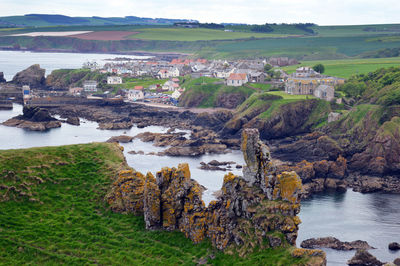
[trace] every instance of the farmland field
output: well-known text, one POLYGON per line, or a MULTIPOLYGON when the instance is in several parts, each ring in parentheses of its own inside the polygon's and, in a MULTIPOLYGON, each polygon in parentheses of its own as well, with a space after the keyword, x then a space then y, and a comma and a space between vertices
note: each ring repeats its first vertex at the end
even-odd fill
POLYGON ((400 67, 400 57, 396 57, 392 58, 383 58, 361 59, 354 59, 332 60, 322 60, 308 61, 304 61, 299 65, 284 67, 284 70, 290 73, 294 72, 297 67, 301 66, 313 66, 316 64, 320 63, 325 66, 325 70, 324 74, 338 77, 347 78, 355 74, 363 74, 371 72, 381 68, 396 67, 400 67))
POLYGON ((134 39, 153 40, 180 41, 187 41, 210 40, 228 40, 250 38, 282 37, 288 35, 278 34, 266 34, 262 33, 242 32, 226 32, 222 30, 218 30, 198 28, 194 29, 182 28, 149 28, 140 30, 140 33, 129 36, 134 39))
POLYGON ((85 40, 105 40, 103 41, 112 40, 125 40, 127 36, 134 34, 138 33, 137 32, 125 31, 97 31, 95 32, 87 32, 79 34, 71 35, 68 37, 72 37, 85 40))

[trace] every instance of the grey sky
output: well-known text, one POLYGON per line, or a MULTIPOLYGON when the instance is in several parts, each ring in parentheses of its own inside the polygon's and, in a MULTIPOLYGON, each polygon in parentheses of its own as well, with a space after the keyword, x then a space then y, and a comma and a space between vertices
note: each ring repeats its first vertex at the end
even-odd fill
POLYGON ((374 24, 391 23, 400 23, 400 5, 399 0, 294 0, 253 0, 249 1, 239 0, 177 0, 173 1, 163 0, 0 0, 0 16, 22 15, 31 13, 62 14, 72 16, 98 16, 113 17, 130 16, 174 18, 196 19, 202 22, 218 22, 253 23, 281 23, 312 22, 322 25, 374 24))

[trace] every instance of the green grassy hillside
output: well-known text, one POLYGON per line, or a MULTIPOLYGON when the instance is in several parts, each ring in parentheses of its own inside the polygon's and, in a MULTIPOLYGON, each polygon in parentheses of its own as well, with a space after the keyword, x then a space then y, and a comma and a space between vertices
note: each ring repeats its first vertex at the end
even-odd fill
POLYGON ((325 66, 325 70, 324 74, 337 77, 348 78, 353 75, 362 74, 366 74, 374 71, 381 68, 386 68, 391 67, 400 66, 400 57, 396 57, 392 58, 384 58, 354 59, 328 60, 302 61, 300 65, 295 65, 282 68, 289 73, 295 72, 295 69, 301 66, 313 66, 320 63, 325 66))
POLYGON ((261 265, 304 265, 304 259, 296 259, 289 256, 290 249, 258 250, 246 257, 224 254, 214 249, 208 240, 195 245, 180 232, 146 231, 142 216, 125 215, 111 212, 103 199, 117 172, 127 167, 122 153, 116 144, 94 143, 90 144, 0 151, 0 264, 11 265, 31 264, 36 265, 84 265, 100 264, 105 265, 196 265, 201 258, 208 258, 209 264, 222 265, 246 264, 261 265))
POLYGON ((203 108, 218 107, 228 108, 232 109, 235 108, 247 99, 250 95, 256 91, 255 89, 244 86, 236 87, 228 86, 223 84, 221 79, 201 77, 196 79, 188 79, 180 86, 187 89, 185 91, 179 98, 179 105, 183 107, 199 107, 203 108))

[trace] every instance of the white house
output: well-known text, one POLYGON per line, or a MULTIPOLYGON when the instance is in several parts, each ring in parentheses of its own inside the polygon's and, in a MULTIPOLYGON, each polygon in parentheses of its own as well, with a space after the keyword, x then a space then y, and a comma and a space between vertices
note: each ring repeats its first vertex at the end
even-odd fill
POLYGON ((314 93, 313 93, 315 97, 328 101, 330 101, 334 98, 334 94, 335 90, 333 86, 327 85, 319 85, 314 91, 314 93))
POLYGON ((173 68, 172 70, 162 69, 158 72, 158 74, 161 79, 165 79, 175 77, 179 77, 180 73, 179 69, 177 68, 173 68))
POLYGON ((122 78, 118 76, 109 76, 111 77, 107 77, 107 84, 122 84, 122 78))
POLYGON ((243 73, 231 73, 229 77, 227 79, 227 85, 230 86, 241 86, 248 82, 248 78, 247 74, 243 73))
POLYGON ((83 82, 83 87, 85 92, 97 92, 97 82, 93 80, 88 80, 83 82))
POLYGON ((180 90, 175 90, 171 95, 172 98, 177 99, 181 96, 181 92, 178 91, 180 90))
POLYGON ((129 90, 126 95, 126 96, 129 102, 130 101, 134 101, 143 100, 144 98, 144 94, 142 90, 129 90))
MULTIPOLYGON (((167 91, 173 91, 175 88, 175 84, 177 83, 173 83, 175 82, 168 80, 170 81, 166 81, 162 87, 163 90, 165 91, 169 90, 167 91)), ((179 88, 179 85, 178 86, 179 88)))

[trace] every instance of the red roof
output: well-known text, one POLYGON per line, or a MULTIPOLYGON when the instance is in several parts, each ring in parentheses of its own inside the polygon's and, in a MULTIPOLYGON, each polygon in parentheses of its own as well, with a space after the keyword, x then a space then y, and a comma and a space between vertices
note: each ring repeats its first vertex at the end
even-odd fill
POLYGON ((142 86, 134 86, 134 89, 137 90, 143 90, 144 87, 142 86))
POLYGON ((231 73, 229 77, 228 76, 228 80, 246 80, 247 75, 243 73, 231 73))
POLYGON ((177 78, 172 78, 172 81, 175 82, 179 82, 179 79, 177 78))

